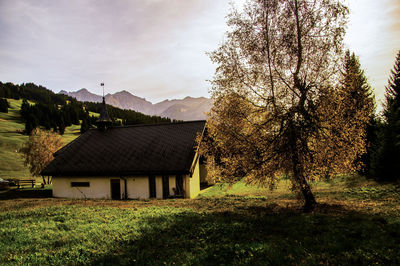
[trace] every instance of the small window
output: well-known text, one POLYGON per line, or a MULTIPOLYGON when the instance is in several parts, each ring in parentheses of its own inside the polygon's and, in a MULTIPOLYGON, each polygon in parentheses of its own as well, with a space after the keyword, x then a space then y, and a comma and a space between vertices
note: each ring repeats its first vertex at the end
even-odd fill
POLYGON ((90 182, 71 182, 71 187, 90 187, 90 182))

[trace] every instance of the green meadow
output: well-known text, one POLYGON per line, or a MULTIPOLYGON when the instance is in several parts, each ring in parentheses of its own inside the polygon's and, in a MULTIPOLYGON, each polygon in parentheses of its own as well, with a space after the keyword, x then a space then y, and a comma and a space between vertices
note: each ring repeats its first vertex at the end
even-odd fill
POLYGON ((333 182, 314 182, 313 187, 319 204, 313 213, 303 213, 299 202, 295 199, 286 181, 282 182, 275 191, 239 183, 233 186, 217 185, 204 190, 197 199, 145 200, 127 200, 123 201, 52 199, 50 189, 24 189, 0 193, 0 265, 36 265, 188 265, 316 265, 323 264, 368 265, 372 264, 393 265, 400 264, 400 205, 400 187, 392 184, 379 184, 356 176, 340 178, 333 182))
MULTIPOLYGON (((4 113, 0 112, 0 177, 4 179, 14 178, 21 179, 32 178, 30 173, 28 167, 24 166, 24 161, 22 156, 18 152, 19 148, 28 140, 28 136, 22 134, 24 128, 24 124, 21 120, 19 112, 23 100, 6 99, 10 102, 10 107, 8 113, 4 113)), ((62 134, 62 139, 65 145, 80 135, 80 125, 73 125, 66 128, 63 136, 62 134)))
MULTIPOLYGON (((355 175, 339 177, 329 182, 313 182, 312 187, 318 202, 316 209, 310 213, 303 213, 288 180, 281 180, 273 191, 257 186, 249 186, 241 182, 233 185, 217 184, 206 189, 195 199, 147 200, 77 200, 52 198, 51 186, 45 188, 0 190, 0 265, 179 265, 315 265, 324 264, 365 265, 369 264, 400 265, 400 184, 380 183, 355 175)), ((21 133, 25 127, 18 114, 22 101, 8 99, 11 105, 8 113, 0 113, 0 178, 32 178, 17 149, 29 138, 21 133)), ((80 126, 67 127, 62 137, 65 144, 79 136, 80 126)))

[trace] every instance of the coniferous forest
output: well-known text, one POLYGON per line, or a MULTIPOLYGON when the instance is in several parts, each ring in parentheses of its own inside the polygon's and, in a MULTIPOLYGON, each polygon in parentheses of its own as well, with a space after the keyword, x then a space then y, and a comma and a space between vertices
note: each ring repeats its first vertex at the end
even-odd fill
POLYGON ((386 90, 384 106, 382 115, 376 115, 372 118, 367 130, 367 151, 366 156, 368 160, 366 164, 367 175, 374 177, 381 181, 393 181, 400 180, 400 124, 400 51, 399 51, 396 58, 394 67, 391 72, 386 90))
MULTIPOLYGON (((52 130, 63 134, 66 127, 81 124, 81 133, 83 133, 95 124, 96 117, 89 112, 99 113, 101 108, 101 103, 84 102, 84 103, 78 101, 74 98, 61 94, 57 94, 42 86, 31 83, 24 83, 19 85, 8 82, 4 83, 0 82, 0 98, 23 99, 21 110, 21 116, 25 124, 24 134, 30 134, 32 130, 39 126, 43 127, 48 130, 52 130)), ((174 122, 170 119, 157 116, 151 116, 130 110, 122 110, 118 108, 106 105, 114 126, 142 124, 169 122, 174 122)), ((1 99, 0 104, 0 112, 7 112, 8 104, 6 99, 1 99)))

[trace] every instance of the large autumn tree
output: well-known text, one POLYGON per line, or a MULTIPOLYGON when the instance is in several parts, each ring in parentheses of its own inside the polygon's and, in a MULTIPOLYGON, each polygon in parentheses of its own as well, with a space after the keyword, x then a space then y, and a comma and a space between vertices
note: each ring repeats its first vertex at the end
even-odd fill
POLYGON ((350 112, 354 108, 347 99, 345 87, 341 82, 342 43, 349 9, 339 1, 329 0, 302 1, 298 0, 248 0, 242 12, 234 9, 228 17, 228 24, 230 28, 221 46, 211 54, 212 61, 218 65, 212 84, 212 97, 215 102, 208 121, 208 139, 205 143, 203 152, 208 158, 209 170, 215 181, 227 181, 232 182, 243 178, 249 183, 259 183, 273 187, 276 179, 283 175, 290 177, 294 189, 304 201, 304 210, 312 210, 316 202, 308 181, 317 177, 329 177, 341 171, 345 172, 354 169, 354 160, 357 153, 356 149, 363 145, 362 135, 358 136, 360 123, 345 124, 360 112, 350 112))

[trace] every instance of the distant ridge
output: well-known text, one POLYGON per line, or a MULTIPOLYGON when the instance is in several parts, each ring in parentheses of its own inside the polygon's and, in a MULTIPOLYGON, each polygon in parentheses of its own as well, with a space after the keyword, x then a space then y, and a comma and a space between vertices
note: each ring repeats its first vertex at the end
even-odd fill
POLYGON ((63 94, 76 98, 79 101, 99 102, 102 102, 102 97, 98 95, 94 94, 83 88, 75 92, 68 92, 64 90, 63 90, 58 93, 63 94))
MULTIPOLYGON (((118 108, 137 111, 149 115, 155 115, 174 119, 187 121, 194 120, 201 120, 206 119, 206 113, 212 108, 212 100, 204 97, 200 97, 196 98, 188 96, 183 99, 165 100, 161 102, 154 104, 141 97, 136 96, 125 90, 122 91, 105 95, 106 103, 118 108)), ((89 102, 102 102, 102 96, 90 92, 84 88, 74 92, 68 92, 63 90, 58 93, 73 97, 82 102, 86 101, 89 102)))

